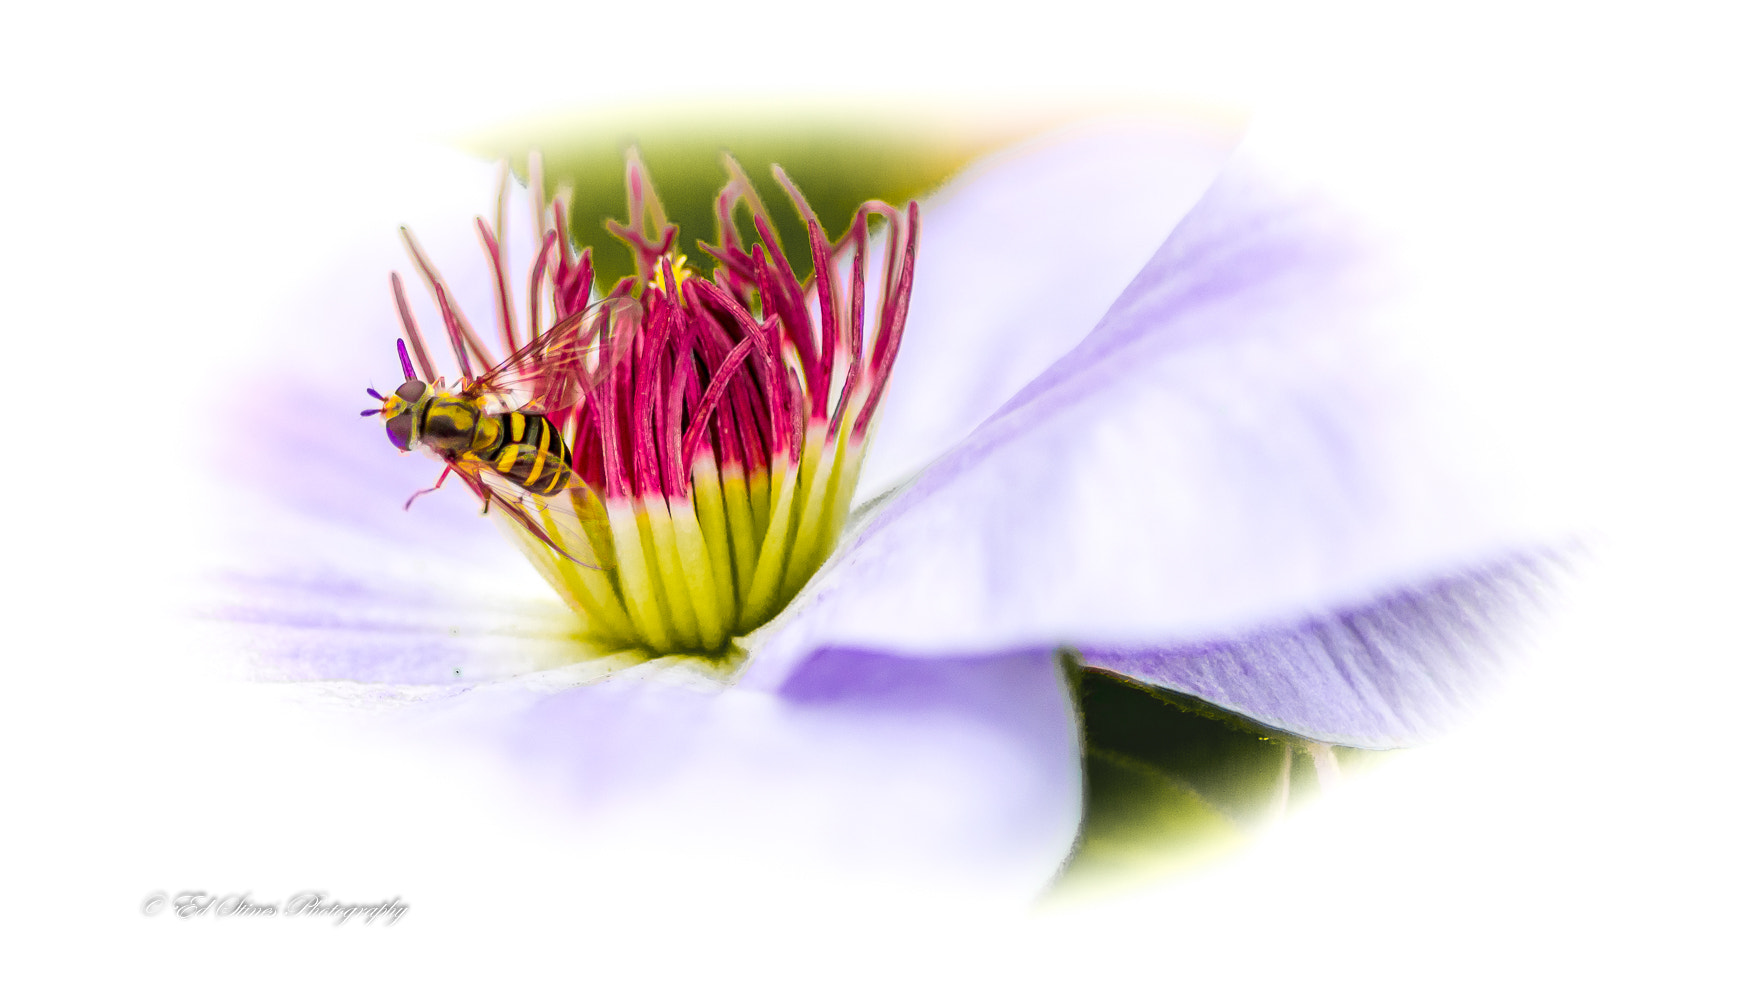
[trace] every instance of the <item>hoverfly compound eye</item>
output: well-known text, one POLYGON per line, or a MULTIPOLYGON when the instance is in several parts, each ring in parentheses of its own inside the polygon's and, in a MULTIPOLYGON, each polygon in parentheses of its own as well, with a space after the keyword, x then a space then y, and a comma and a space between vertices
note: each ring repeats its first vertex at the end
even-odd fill
MULTIPOLYGON (((390 418, 386 423, 386 432, 391 442, 401 451, 410 451, 415 412, 407 411, 390 418)), ((400 388, 399 395, 403 394, 400 388)))
POLYGON ((418 401, 427 389, 427 384, 419 379, 409 379, 396 390, 395 395, 411 403, 418 401))

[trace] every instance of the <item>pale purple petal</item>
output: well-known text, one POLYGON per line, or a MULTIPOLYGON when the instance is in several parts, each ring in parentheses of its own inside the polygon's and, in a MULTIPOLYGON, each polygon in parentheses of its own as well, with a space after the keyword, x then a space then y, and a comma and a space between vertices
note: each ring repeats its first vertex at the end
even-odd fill
POLYGON ((1393 591, 1367 606, 1345 608, 1295 623, 1271 623, 1236 636, 1200 643, 1129 648, 1083 646, 1081 653, 1086 664, 1190 695, 1266 726, 1321 741, 1379 748, 1407 746, 1433 739, 1478 702, 1497 675, 1496 664, 1548 588, 1552 560, 1537 556, 1515 559, 1393 591))
POLYGON ((710 682, 674 668, 639 668, 561 691, 544 675, 467 689, 397 714, 397 725, 453 747, 480 744, 504 758, 514 781, 544 789, 548 800, 581 814, 602 834, 624 831, 686 849, 758 850, 867 877, 908 877, 962 890, 1029 898, 1053 876, 1073 839, 1080 816, 1081 782, 1075 720, 1055 657, 1042 653, 991 655, 950 662, 911 659, 855 650, 823 650, 801 663, 779 693, 710 682))
POLYGON ((883 415, 864 466, 859 498, 869 496, 907 476, 951 447, 1088 333, 1220 170, 1234 138, 1225 131, 1159 119, 1127 119, 1076 126, 980 162, 925 204, 917 281, 912 292, 907 332, 900 347, 883 415))
MULTIPOLYGON (((1198 646, 1362 607, 1527 551, 1538 539, 1466 477, 1426 405, 1425 371, 1408 363, 1401 340, 1425 331, 1424 303, 1405 297, 1402 277, 1374 240, 1323 196, 1288 184, 1249 153, 1233 162, 1089 337, 873 515, 805 596, 778 641, 783 647, 846 644, 921 653, 1068 645, 1137 650, 1198 646)), ((1353 699, 1346 668, 1319 665, 1302 697, 1353 699)), ((1354 742, 1385 742, 1410 735, 1411 726, 1356 731, 1354 742)), ((1344 736, 1354 715, 1346 710, 1325 732, 1344 736)))

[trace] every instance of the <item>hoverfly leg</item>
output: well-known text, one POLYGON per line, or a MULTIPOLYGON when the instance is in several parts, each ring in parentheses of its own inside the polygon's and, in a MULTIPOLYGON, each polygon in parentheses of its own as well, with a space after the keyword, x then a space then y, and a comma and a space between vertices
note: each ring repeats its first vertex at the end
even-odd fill
POLYGON ((443 470, 433 487, 420 490, 415 493, 405 502, 404 509, 408 512, 415 499, 423 495, 437 491, 441 488, 446 478, 452 470, 449 464, 443 470))

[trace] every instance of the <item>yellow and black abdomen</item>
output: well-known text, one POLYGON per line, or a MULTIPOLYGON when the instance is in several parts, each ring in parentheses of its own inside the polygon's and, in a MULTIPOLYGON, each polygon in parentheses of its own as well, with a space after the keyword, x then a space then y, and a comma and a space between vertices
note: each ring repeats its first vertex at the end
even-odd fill
POLYGON ((482 451, 482 455, 503 477, 537 495, 551 495, 566 487, 570 480, 571 456, 560 430, 542 414, 511 412, 482 418, 484 423, 496 423, 500 432, 495 443, 482 451))

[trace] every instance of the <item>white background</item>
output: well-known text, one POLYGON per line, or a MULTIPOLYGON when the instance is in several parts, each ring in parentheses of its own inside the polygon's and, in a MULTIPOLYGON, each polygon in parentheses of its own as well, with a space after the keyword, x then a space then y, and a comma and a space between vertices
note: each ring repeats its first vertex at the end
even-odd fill
POLYGON ((1086 3, 1048 13, 937 3, 780 9, 680 4, 446 7, 307 3, 269 16, 215 4, 12 14, 4 46, 4 279, 12 460, 6 493, 5 820, 9 978, 157 994, 564 990, 606 996, 694 991, 970 993, 996 985, 1031 994, 1110 989, 1435 993, 1698 990, 1736 984, 1751 940, 1754 566, 1755 207, 1751 52, 1725 11, 1481 4, 1445 19, 1367 6, 1158 8, 1086 3), (820 99, 1175 99, 1328 123, 1344 154, 1388 165, 1384 181, 1464 219, 1462 259, 1502 261, 1507 283, 1485 291, 1533 341, 1447 355, 1510 401, 1503 413, 1580 510, 1593 555, 1502 701, 1456 738, 1386 765, 1219 866, 1131 897, 1025 915, 902 899, 818 895, 682 856, 670 868, 578 854, 562 830, 461 761, 420 761, 323 731, 248 692, 210 683, 171 615, 196 535, 179 493, 200 485, 180 424, 248 345, 236 332, 290 277, 271 268, 327 243, 333 221, 393 197, 397 180, 351 170, 386 149, 562 107, 700 96, 801 97, 820 99), (309 886, 361 901, 399 894, 413 909, 397 928, 147 919, 137 909, 153 890, 248 891, 268 902, 309 886))

